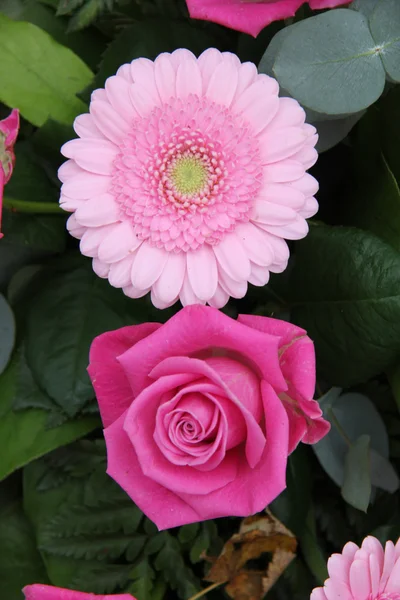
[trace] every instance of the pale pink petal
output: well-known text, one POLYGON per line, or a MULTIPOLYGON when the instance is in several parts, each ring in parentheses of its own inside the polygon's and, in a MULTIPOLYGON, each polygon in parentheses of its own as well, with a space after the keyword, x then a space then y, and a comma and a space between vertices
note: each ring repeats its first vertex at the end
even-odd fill
POLYGON ((152 106, 160 104, 160 96, 159 96, 155 80, 154 67, 154 63, 150 60, 146 58, 139 58, 132 61, 131 66, 131 76, 136 88, 140 87, 146 90, 152 106))
POLYGON ((270 203, 272 202, 267 202, 260 199, 255 204, 251 216, 252 221, 269 225, 280 226, 295 221, 297 217, 296 211, 286 206, 270 203))
POLYGON ((170 307, 171 306, 178 300, 178 296, 175 296, 171 301, 165 302, 158 297, 153 286, 151 290, 151 301, 154 307, 160 309, 158 310, 163 310, 170 307))
POLYGON ((353 600, 354 598, 349 588, 346 584, 339 580, 333 579, 328 579, 324 585, 324 590, 327 600, 353 600))
POLYGON ((276 114, 264 132, 265 135, 282 128, 302 126, 304 124, 306 115, 304 110, 295 99, 286 97, 280 98, 279 108, 276 114))
POLYGON ((135 235, 131 223, 127 222, 121 222, 123 223, 116 224, 111 232, 107 234, 100 244, 98 250, 98 257, 106 262, 115 262, 120 260, 140 246, 141 242, 135 235))
POLYGON ((96 125, 105 136, 108 139, 116 144, 121 143, 126 136, 128 129, 128 122, 106 101, 95 100, 90 103, 90 113, 93 118, 96 125))
POLYGON ((262 131, 268 124, 277 112, 279 105, 279 99, 274 90, 276 81, 266 76, 262 79, 258 78, 254 83, 249 86, 235 102, 233 106, 234 111, 243 115, 248 122, 252 125, 254 133, 256 134, 262 131), (275 82, 273 86, 271 82, 275 82))
POLYGON ((73 199, 66 196, 65 194, 61 193, 59 201, 60 207, 64 210, 69 212, 73 212, 79 208, 83 203, 87 201, 88 200, 77 199, 73 199))
POLYGON ((363 560, 359 560, 355 559, 351 565, 349 574, 351 593, 354 599, 355 600, 367 600, 371 592, 371 584, 369 574, 368 564, 363 560))
POLYGON ((318 181, 314 177, 307 173, 305 173, 301 178, 290 182, 288 185, 290 188, 298 190, 303 193, 306 197, 313 196, 318 192, 319 186, 318 181))
POLYGON ((238 282, 233 279, 224 271, 221 268, 219 271, 219 283, 222 289, 231 296, 238 299, 242 298, 246 295, 248 286, 247 285, 247 280, 245 279, 238 282))
POLYGON ((384 590, 391 594, 400 592, 400 558, 397 558, 387 582, 384 590))
POLYGON ((278 130, 272 134, 266 132, 261 140, 262 148, 262 159, 264 164, 275 163, 291 157, 303 147, 306 139, 306 136, 300 128, 296 127, 287 127, 278 130))
POLYGON ((112 224, 109 225, 86 229, 86 227, 80 243, 80 250, 83 255, 91 257, 98 257, 98 249, 100 244, 107 235, 113 231, 116 225, 112 224))
POLYGON ((258 287, 262 287, 268 283, 270 275, 271 266, 267 267, 260 266, 254 263, 251 263, 251 273, 249 279, 249 283, 258 287))
POLYGON ((318 202, 317 202, 316 198, 312 197, 308 197, 306 201, 304 207, 299 210, 299 215, 304 218, 307 219, 313 216, 318 212, 319 208, 318 202))
POLYGON ((264 230, 270 233, 279 237, 291 240, 296 240, 301 239, 307 235, 309 227, 306 221, 301 217, 297 216, 295 220, 290 223, 283 225, 277 226, 267 225, 258 221, 258 226, 264 230))
POLYGON ((88 199, 94 196, 106 192, 110 185, 110 181, 109 177, 83 171, 82 172, 67 179, 62 186, 61 190, 63 194, 74 199, 88 199))
POLYGON ((132 285, 138 289, 143 289, 150 288, 160 276, 168 260, 168 253, 163 249, 152 246, 145 241, 139 248, 132 266, 131 277, 132 285))
POLYGON ((128 285, 123 288, 123 291, 125 295, 131 298, 138 299, 144 297, 150 291, 150 287, 144 290, 136 288, 132 285, 128 285))
POLYGON ((277 183, 285 183, 297 180, 304 175, 304 167, 301 162, 291 159, 286 159, 272 164, 268 164, 264 169, 264 173, 265 181, 277 183))
POLYGON ((131 84, 122 77, 118 76, 114 76, 109 78, 108 78, 105 84, 105 88, 108 100, 116 111, 129 123, 138 117, 138 114, 135 110, 130 100, 129 89, 131 84))
POLYGON ((112 263, 109 267, 109 278, 110 284, 117 288, 122 288, 131 285, 131 275, 132 265, 135 255, 135 251, 119 261, 112 263))
POLYGON ((179 63, 176 75, 176 95, 181 98, 185 98, 191 94, 201 95, 202 89, 202 81, 200 69, 196 59, 188 58, 179 63))
POLYGON ((296 210, 303 208, 306 201, 306 197, 303 192, 287 184, 279 183, 272 183, 267 181, 263 183, 259 193, 260 200, 267 201, 274 204, 287 206, 296 210))
POLYGON ((266 234, 251 223, 247 223, 237 227, 236 233, 242 244, 249 258, 252 262, 264 267, 266 267, 274 262, 274 255, 273 248, 270 243, 266 234))
POLYGON ((327 600, 326 597, 323 587, 318 587, 313 590, 310 597, 310 600, 327 600))
POLYGON ((222 56, 221 52, 214 48, 208 48, 198 57, 198 62, 202 76, 203 84, 203 94, 206 91, 210 80, 214 72, 218 65, 222 60, 222 56))
POLYGON ((63 184, 66 181, 71 177, 83 173, 82 169, 72 160, 68 160, 62 164, 58 170, 58 177, 63 184))
POLYGON ((174 298, 178 297, 181 291, 186 271, 186 257, 184 253, 177 253, 179 254, 170 253, 166 263, 161 274, 154 284, 153 289, 160 302, 167 304, 171 303, 174 298))
POLYGON ((92 266, 93 270, 99 277, 103 278, 107 278, 109 275, 110 269, 110 265, 106 263, 103 262, 97 258, 93 258, 92 262, 92 266))
POLYGON ((240 67, 238 73, 238 83, 235 95, 235 99, 238 99, 245 89, 247 89, 250 85, 256 81, 258 74, 257 68, 253 63, 249 62, 244 62, 240 67))
POLYGON ((246 281, 250 274, 250 261, 238 237, 233 233, 225 236, 221 242, 216 246, 213 249, 219 264, 226 273, 233 279, 239 282, 243 280, 246 281))
POLYGON ((106 139, 100 130, 95 124, 93 117, 89 113, 85 113, 76 117, 73 127, 78 136, 82 138, 106 139))
POLYGON ((223 60, 216 67, 209 81, 206 93, 206 97, 215 102, 223 105, 230 106, 235 96, 238 80, 238 67, 223 57, 223 60))
POLYGON ((81 203, 75 214, 77 220, 82 226, 95 227, 115 223, 119 220, 120 212, 120 208, 116 203, 113 196, 107 193, 105 193, 81 203))
POLYGON ((83 227, 78 223, 74 214, 68 218, 66 226, 67 226, 67 229, 72 236, 78 239, 82 237, 85 232, 85 227, 83 227))
POLYGON ((396 559, 396 553, 395 548, 393 542, 389 540, 386 542, 384 554, 384 563, 379 588, 380 593, 386 591, 387 583, 390 576, 392 572, 396 559))
POLYGON ((131 64, 129 63, 121 66, 117 71, 116 75, 117 75, 125 79, 128 83, 132 83, 131 68, 131 64))
POLYGON ((163 53, 158 56, 155 61, 154 66, 155 81, 160 98, 163 102, 167 102, 175 95, 176 85, 175 87, 176 74, 171 61, 169 54, 163 53))
POLYGON ((188 274, 186 272, 183 282, 182 288, 180 292, 180 298, 181 302, 184 307, 189 305, 200 304, 205 304, 205 301, 201 301, 195 294, 189 280, 188 274))
POLYGON ((208 301, 216 292, 218 281, 218 275, 217 262, 213 251, 208 245, 204 245, 195 251, 187 253, 187 272, 191 286, 196 296, 201 300, 208 301))
POLYGON ((226 305, 229 300, 229 294, 225 292, 223 288, 219 285, 218 284, 216 292, 212 298, 208 300, 208 304, 213 307, 218 309, 222 308, 226 305))

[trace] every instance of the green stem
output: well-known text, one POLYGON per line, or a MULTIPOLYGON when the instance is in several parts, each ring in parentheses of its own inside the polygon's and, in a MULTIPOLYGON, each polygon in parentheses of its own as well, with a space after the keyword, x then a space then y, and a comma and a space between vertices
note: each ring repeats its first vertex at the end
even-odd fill
POLYGON ((201 598, 206 595, 206 594, 222 584, 224 582, 216 582, 218 583, 214 583, 206 588, 202 590, 196 594, 189 598, 189 600, 197 600, 201 598))
POLYGON ((330 406, 327 412, 329 417, 331 421, 335 426, 338 432, 342 437, 346 443, 349 447, 352 445, 352 441, 350 439, 347 435, 337 418, 331 406, 330 406))
POLYGON ((326 562, 317 541, 315 520, 313 507, 311 504, 309 510, 306 520, 304 531, 299 540, 304 559, 310 570, 319 584, 322 585, 328 576, 326 562))
POLYGON ((22 213, 47 214, 56 214, 60 215, 65 214, 58 204, 51 202, 41 202, 18 200, 13 199, 4 197, 3 202, 4 207, 13 211, 22 213))

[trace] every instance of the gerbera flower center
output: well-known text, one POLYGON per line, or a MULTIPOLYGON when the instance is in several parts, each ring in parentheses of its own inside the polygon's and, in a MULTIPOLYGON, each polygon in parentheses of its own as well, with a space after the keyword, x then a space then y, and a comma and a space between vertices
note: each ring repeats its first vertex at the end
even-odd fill
POLYGON ((259 151, 259 144, 248 122, 241 116, 234 115, 228 108, 202 97, 191 95, 184 101, 175 97, 167 104, 155 108, 148 116, 133 123, 131 131, 120 147, 120 153, 114 164, 111 192, 121 207, 121 220, 131 220, 137 238, 168 251, 185 252, 196 249, 203 244, 217 245, 226 233, 234 230, 237 224, 247 222, 256 196, 262 181, 262 167, 259 151))
POLYGON ((175 164, 171 165, 171 178, 175 188, 178 193, 183 196, 187 195, 192 196, 204 189, 207 179, 207 173, 206 168, 200 159, 193 156, 183 156, 176 160, 175 164))

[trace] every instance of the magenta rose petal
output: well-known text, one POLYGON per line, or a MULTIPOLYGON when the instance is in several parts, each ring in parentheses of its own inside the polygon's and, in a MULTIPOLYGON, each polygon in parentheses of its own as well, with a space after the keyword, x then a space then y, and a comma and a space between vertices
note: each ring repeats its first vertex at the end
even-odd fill
POLYGON ((189 372, 182 374, 182 370, 180 374, 161 377, 151 385, 146 388, 135 400, 127 411, 123 427, 135 449, 140 464, 145 475, 162 485, 166 485, 171 490, 178 493, 189 490, 195 494, 207 494, 216 489, 224 486, 235 479, 237 468, 237 458, 233 452, 227 455, 223 463, 219 464, 214 470, 205 472, 198 471, 187 466, 181 466, 178 470, 162 453, 159 448, 154 442, 154 427, 157 412, 162 396, 169 391, 193 381, 197 376, 189 372))
POLYGON ((135 600, 132 595, 128 594, 106 595, 98 595, 46 585, 40 584, 33 584, 27 586, 22 590, 26 600, 105 600, 135 600))
POLYGON ((286 413, 279 399, 269 384, 262 382, 263 401, 267 426, 266 436, 269 441, 258 464, 252 469, 242 460, 236 480, 222 489, 212 493, 207 497, 179 494, 191 506, 202 515, 204 520, 226 516, 240 516, 253 514, 262 510, 286 488, 286 463, 288 440, 288 425, 286 413))
POLYGON ((171 318, 153 338, 153 344, 148 344, 145 340, 136 344, 118 358, 123 367, 132 387, 135 396, 152 381, 149 377, 149 372, 164 359, 173 356, 186 356, 211 347, 219 347, 243 353, 261 370, 263 377, 278 389, 285 391, 287 386, 280 369, 277 349, 280 341, 278 337, 257 331, 249 328, 224 315, 214 308, 197 305, 186 307, 171 318), (130 367, 134 364, 134 370, 130 367))
POLYGON ((239 409, 241 413, 247 428, 246 449, 246 457, 251 467, 255 466, 259 461, 265 445, 265 438, 254 416, 234 394, 232 390, 219 375, 217 371, 210 367, 205 361, 183 357, 165 359, 161 364, 152 371, 151 375, 155 378, 164 377, 172 373, 179 373, 186 372, 205 377, 218 384, 229 400, 239 409))
POLYGON ((145 338, 158 329, 161 325, 157 323, 146 323, 139 325, 131 326, 106 333, 96 338, 91 345, 90 354, 90 363, 88 371, 95 389, 104 426, 106 427, 115 421, 130 405, 134 397, 128 381, 122 367, 116 358, 141 339, 145 338))
POLYGON ((107 473, 122 487, 138 506, 157 526, 161 530, 202 520, 201 516, 183 500, 171 491, 144 475, 133 447, 123 428, 125 415, 123 415, 104 431, 107 448, 108 464, 107 473))

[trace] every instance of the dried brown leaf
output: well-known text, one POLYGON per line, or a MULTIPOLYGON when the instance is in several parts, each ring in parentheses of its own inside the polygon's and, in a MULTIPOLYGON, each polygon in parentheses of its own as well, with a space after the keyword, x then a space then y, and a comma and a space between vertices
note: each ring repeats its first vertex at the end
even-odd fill
POLYGON ((219 557, 215 558, 205 580, 212 582, 226 583, 225 590, 233 600, 261 600, 267 592, 273 585, 295 556, 297 544, 295 537, 287 528, 270 513, 266 513, 247 518, 242 521, 239 533, 233 535, 225 545, 219 557), (262 561, 253 568, 251 561, 262 561))

